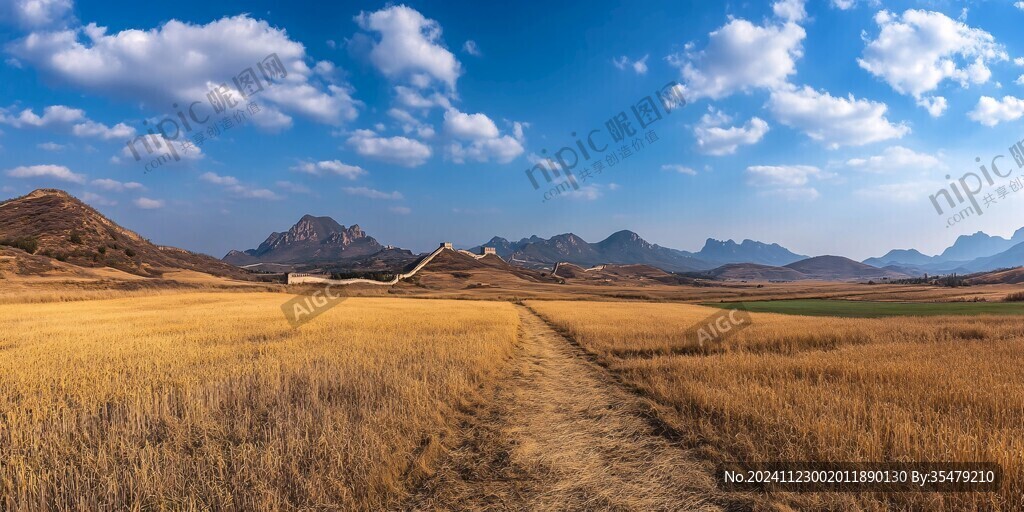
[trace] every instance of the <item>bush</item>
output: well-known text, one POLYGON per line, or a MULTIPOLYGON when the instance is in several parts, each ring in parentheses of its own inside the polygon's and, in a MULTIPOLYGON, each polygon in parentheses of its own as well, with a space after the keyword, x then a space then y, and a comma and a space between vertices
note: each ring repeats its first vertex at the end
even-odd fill
POLYGON ((1020 292, 1015 292, 1008 295, 1004 298, 1004 302, 1024 302, 1024 291, 1020 292))
POLYGON ((36 252, 38 248, 38 242, 35 238, 29 237, 22 237, 14 239, 0 239, 0 245, 15 247, 31 254, 36 252))
POLYGON ((97 250, 100 255, 101 253, 101 255, 106 253, 107 248, 106 246, 102 246, 97 249, 97 250))
POLYGON ((124 252, 127 257, 132 258, 136 255, 135 251, 130 248, 125 248, 124 252))
POLYGON ((78 244, 78 245, 82 244, 82 239, 80 233, 76 231, 72 231, 69 236, 69 241, 74 244, 78 244))

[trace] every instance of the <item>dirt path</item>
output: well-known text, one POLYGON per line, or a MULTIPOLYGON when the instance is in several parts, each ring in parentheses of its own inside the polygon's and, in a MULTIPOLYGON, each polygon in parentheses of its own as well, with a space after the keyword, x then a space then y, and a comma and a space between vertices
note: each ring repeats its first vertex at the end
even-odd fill
POLYGON ((409 508, 420 510, 718 510, 722 495, 716 490, 708 468, 692 459, 688 453, 656 434, 644 416, 641 400, 616 384, 604 369, 586 359, 584 354, 525 307, 517 306, 522 320, 523 351, 510 375, 502 381, 495 393, 494 406, 463 423, 465 439, 434 477, 428 480, 409 508))

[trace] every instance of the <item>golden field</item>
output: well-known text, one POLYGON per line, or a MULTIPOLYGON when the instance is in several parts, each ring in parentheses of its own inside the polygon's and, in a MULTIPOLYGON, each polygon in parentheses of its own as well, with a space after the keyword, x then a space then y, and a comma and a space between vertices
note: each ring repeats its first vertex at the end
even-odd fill
POLYGON ((76 510, 207 509, 252 510, 339 508, 368 510, 392 507, 405 497, 410 483, 427 471, 440 450, 439 441, 453 426, 458 411, 513 353, 519 320, 511 303, 431 300, 351 298, 296 331, 291 329, 279 310, 288 294, 220 292, 131 297, 63 303, 4 304, 0 316, 0 510, 76 510))
POLYGON ((1019 317, 943 317, 883 319, 849 319, 753 314, 753 325, 727 339, 722 346, 700 347, 680 339, 683 331, 717 311, 711 308, 679 304, 564 302, 529 301, 528 306, 595 354, 627 383, 660 403, 659 415, 708 456, 718 461, 995 461, 1004 469, 1004 484, 1000 493, 951 494, 821 495, 776 496, 801 508, 869 508, 1020 510, 1024 505, 1024 374, 1019 370, 1024 359, 1024 330, 1019 317))

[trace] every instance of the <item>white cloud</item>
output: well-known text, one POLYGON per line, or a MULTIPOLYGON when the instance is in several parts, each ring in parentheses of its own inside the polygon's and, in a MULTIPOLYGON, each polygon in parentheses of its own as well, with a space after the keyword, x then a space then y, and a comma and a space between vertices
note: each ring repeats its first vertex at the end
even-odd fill
POLYGON ((476 42, 472 40, 467 40, 463 46, 463 51, 471 55, 478 57, 482 56, 482 52, 480 51, 478 46, 476 42))
POLYGON ((154 199, 143 197, 139 197, 132 202, 137 207, 141 209, 158 209, 164 207, 165 203, 163 200, 154 199))
POLYGON ((435 134, 434 128, 425 123, 407 111, 399 108, 392 108, 387 111, 388 115, 397 121, 403 132, 407 134, 415 132, 417 136, 424 139, 431 139, 435 134))
POLYGON ((493 138, 497 137, 499 133, 497 126, 489 117, 482 113, 470 114, 463 113, 454 109, 450 109, 445 112, 443 126, 445 131, 457 138, 465 140, 475 140, 493 138))
MULTIPOLYGON (((205 156, 200 147, 193 145, 186 151, 182 148, 181 143, 171 141, 158 134, 147 134, 134 139, 121 150, 120 155, 126 160, 134 160, 137 151, 141 162, 173 153, 181 160, 190 161, 202 160, 205 156)), ((122 159, 116 156, 111 160, 118 164, 122 159)))
POLYGON ((405 197, 398 191, 386 192, 366 187, 344 187, 343 189, 346 194, 366 197, 372 199, 395 200, 401 200, 405 197))
POLYGON ((129 29, 109 35, 106 28, 92 24, 73 30, 33 33, 9 46, 11 53, 59 81, 127 101, 140 102, 162 110, 172 103, 189 104, 197 100, 206 105, 197 107, 198 116, 212 113, 206 96, 216 84, 224 84, 233 89, 233 77, 276 53, 288 74, 258 94, 262 111, 253 117, 255 121, 265 114, 277 126, 281 126, 281 110, 299 114, 326 123, 337 123, 357 117, 356 104, 346 86, 314 84, 315 71, 306 64, 307 57, 303 44, 290 39, 285 31, 245 15, 224 18, 202 25, 171 20, 156 28, 147 30, 129 29))
POLYGON ((892 146, 883 150, 881 154, 863 158, 856 158, 850 159, 845 163, 848 167, 864 171, 878 173, 886 172, 899 173, 907 173, 911 171, 929 171, 946 168, 945 163, 936 156, 923 153, 919 153, 902 146, 892 146))
POLYGON ((396 100, 402 105, 410 108, 427 109, 435 107, 450 108, 451 104, 450 100, 445 96, 439 93, 435 92, 425 96, 415 89, 410 87, 398 85, 394 88, 396 95, 396 100))
POLYGON ((250 199, 263 199, 274 200, 282 198, 269 189, 262 188, 258 188, 242 184, 237 178, 230 176, 222 176, 211 172, 207 172, 198 177, 203 181, 221 186, 230 193, 238 197, 250 199))
POLYGON ((640 75, 646 74, 648 70, 647 62, 649 58, 649 54, 636 61, 631 61, 627 56, 623 56, 613 59, 612 62, 618 69, 623 70, 630 68, 637 74, 640 75))
MULTIPOLYGON (((862 68, 885 81, 896 91, 920 99, 924 93, 935 90, 946 79, 954 80, 963 87, 988 81, 991 75, 988 64, 994 61, 1008 60, 1007 54, 990 33, 954 20, 941 13, 910 9, 899 16, 884 10, 875 14, 875 21, 881 29, 876 39, 867 41, 863 56, 857 61, 862 68)), ((918 103, 934 115, 934 104, 918 103)))
POLYGON ((831 0, 831 4, 832 6, 841 10, 848 10, 852 8, 856 5, 856 0, 831 0))
POLYGON ((418 79, 423 86, 422 77, 425 74, 445 84, 454 92, 457 80, 462 72, 461 65, 452 53, 444 47, 441 38, 442 29, 436 21, 425 18, 420 12, 404 5, 390 7, 370 13, 362 12, 354 19, 363 30, 377 32, 380 37, 379 41, 375 41, 369 54, 370 60, 381 73, 392 79, 410 77, 414 82, 418 79))
POLYGON ((773 5, 773 13, 780 18, 789 22, 797 23, 803 20, 807 14, 804 5, 804 0, 778 0, 773 5))
POLYGON ((136 132, 135 129, 123 123, 119 123, 112 127, 96 122, 88 121, 73 126, 72 131, 73 134, 80 137, 94 137, 101 138, 105 140, 118 139, 125 140, 133 138, 136 132))
POLYGON ((699 151, 705 154, 720 156, 734 153, 739 146, 757 144, 769 130, 768 124, 760 118, 754 117, 742 126, 722 127, 733 120, 723 113, 709 107, 709 112, 703 115, 700 121, 694 129, 699 151))
POLYGON ((111 200, 103 196, 90 192, 83 192, 81 199, 88 204, 92 205, 107 206, 113 206, 117 205, 117 201, 111 200))
POLYGON ((933 96, 931 97, 923 97, 917 100, 917 105, 926 109, 930 116, 935 117, 940 117, 948 107, 946 98, 939 96, 933 96))
POLYGON ((412 210, 410 208, 403 206, 393 206, 388 209, 393 213, 401 215, 405 215, 410 214, 412 210))
POLYGON ((969 118, 985 126, 994 126, 1002 122, 1012 121, 1021 118, 1024 113, 1024 99, 1011 96, 1005 96, 1000 100, 987 96, 982 96, 973 110, 967 113, 969 118))
POLYGON ((1020 85, 1024 85, 1024 75, 1019 75, 1017 79, 1014 82, 1015 84, 1020 85))
POLYGON ((506 163, 513 160, 524 152, 522 144, 522 125, 517 123, 512 126, 517 137, 501 135, 495 123, 483 113, 467 114, 454 109, 450 109, 445 112, 443 126, 445 133, 465 143, 454 141, 448 145, 448 154, 455 163, 464 163, 467 159, 482 162, 494 160, 500 163, 506 163))
POLYGON ((811 177, 820 177, 823 173, 818 167, 806 165, 795 165, 765 166, 750 166, 746 168, 747 181, 749 185, 761 187, 781 187, 786 188, 801 187, 807 184, 811 177))
POLYGON ((301 162, 297 165, 290 168, 293 171, 320 176, 328 173, 338 175, 353 180, 363 175, 367 174, 367 171, 358 166, 346 164, 338 160, 330 160, 331 161, 308 162, 310 161, 301 162))
POLYGON ((359 155, 407 167, 415 167, 423 164, 433 155, 430 147, 417 140, 399 136, 389 137, 382 137, 370 130, 357 130, 347 140, 347 144, 359 155))
POLYGON ((1024 10, 1024 1, 1018 1, 1013 4, 1015 7, 1021 10, 1024 10))
POLYGON ((672 171, 683 174, 692 175, 690 176, 697 175, 697 171, 689 167, 678 164, 665 164, 661 166, 661 170, 666 171, 672 171))
POLYGON ((43 143, 37 144, 37 147, 42 150, 55 152, 62 151, 68 147, 65 145, 59 144, 52 142, 47 142, 43 143))
POLYGON ((787 22, 780 25, 759 26, 742 19, 733 19, 724 26, 710 33, 707 48, 695 53, 688 44, 686 53, 668 56, 669 63, 680 68, 685 85, 685 96, 688 100, 702 98, 719 99, 740 91, 747 91, 754 88, 775 88, 784 85, 788 77, 796 72, 795 61, 803 55, 801 44, 806 35, 804 29, 795 23, 787 22))
POLYGON ((827 92, 819 92, 807 86, 800 88, 773 91, 767 105, 780 122, 788 126, 802 130, 811 138, 833 148, 841 146, 857 146, 879 141, 901 137, 910 132, 910 128, 904 124, 892 124, 885 116, 888 107, 883 103, 854 98, 852 94, 845 98, 832 96, 827 92))
POLYGON ((123 182, 111 179, 96 179, 91 182, 91 185, 110 191, 121 192, 128 190, 145 190, 145 187, 141 183, 135 182, 123 182))
POLYGON ((7 176, 15 178, 50 178, 75 183, 84 184, 86 179, 85 175, 72 172, 68 167, 56 165, 35 165, 31 166, 21 166, 10 169, 6 172, 7 176))
POLYGON ((93 137, 107 140, 114 139, 129 139, 135 136, 135 129, 123 123, 111 127, 87 118, 83 110, 61 105, 54 105, 43 108, 43 116, 36 115, 31 109, 22 110, 17 116, 11 115, 0 108, 0 123, 20 128, 28 126, 47 128, 69 128, 74 135, 80 137, 93 137))
POLYGON ((12 0, 10 7, 13 11, 14 16, 19 25, 28 28, 34 28, 54 25, 68 17, 73 6, 72 0, 12 0))

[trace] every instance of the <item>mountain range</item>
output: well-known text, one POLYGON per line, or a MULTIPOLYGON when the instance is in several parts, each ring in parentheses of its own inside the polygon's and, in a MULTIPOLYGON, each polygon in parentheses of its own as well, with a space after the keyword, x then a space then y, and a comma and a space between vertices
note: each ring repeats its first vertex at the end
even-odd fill
POLYGON ((777 244, 767 244, 751 240, 744 240, 738 244, 732 240, 721 241, 710 238, 706 240, 704 247, 696 253, 663 247, 648 242, 632 231, 622 230, 597 243, 589 243, 573 233, 562 234, 546 239, 534 235, 515 242, 496 236, 486 243, 469 250, 478 251, 483 247, 494 247, 500 256, 521 265, 535 267, 550 267, 563 260, 579 265, 618 264, 646 264, 672 272, 690 272, 712 269, 725 264, 742 262, 778 266, 798 261, 808 257, 791 252, 777 244))
POLYGON ((1008 239, 1002 237, 989 235, 980 231, 970 235, 960 235, 953 244, 938 255, 928 256, 914 249, 903 249, 893 250, 880 257, 865 259, 863 263, 879 267, 890 267, 909 274, 918 275, 926 273, 935 274, 959 273, 964 274, 987 271, 1024 265, 1024 228, 1020 228, 1008 239))
MULTIPOLYGON (((37 257, 85 267, 107 267, 146 277, 155 277, 170 269, 193 270, 221 276, 246 277, 240 266, 251 270, 292 271, 312 270, 338 272, 389 271, 406 267, 422 256, 411 251, 383 245, 357 225, 347 227, 326 216, 305 215, 286 231, 272 233, 254 249, 229 251, 221 261, 182 249, 155 245, 138 234, 119 226, 95 210, 62 190, 42 189, 0 203, 0 245, 21 248, 37 257)), ((701 251, 691 252, 651 244, 633 231, 621 230, 594 244, 570 232, 546 238, 531 236, 514 242, 498 236, 472 250, 493 247, 498 255, 515 266, 539 271, 552 270, 557 263, 570 263, 584 268, 602 265, 642 265, 674 273, 718 279, 757 280, 841 279, 848 280, 893 279, 924 274, 977 273, 1024 266, 1024 227, 1008 239, 979 232, 958 237, 955 243, 938 255, 930 256, 913 249, 891 250, 883 256, 857 262, 838 256, 806 257, 773 243, 707 239, 701 251)))

